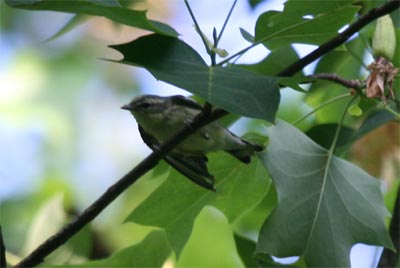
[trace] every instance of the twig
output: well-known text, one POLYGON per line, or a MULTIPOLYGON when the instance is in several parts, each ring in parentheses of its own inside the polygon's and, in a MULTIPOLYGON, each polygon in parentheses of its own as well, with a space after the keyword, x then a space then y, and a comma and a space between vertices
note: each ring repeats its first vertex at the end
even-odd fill
POLYGON ((309 77, 317 79, 326 80, 334 82, 343 86, 349 88, 353 89, 358 90, 365 88, 366 84, 362 82, 357 79, 353 80, 350 80, 342 78, 335 74, 329 73, 318 73, 320 74, 316 74, 308 76, 309 77))
POLYGON ((220 40, 222 36, 228 22, 230 18, 235 6, 236 6, 237 0, 234 0, 233 5, 232 3, 231 9, 230 9, 226 18, 220 32, 219 33, 217 38, 216 39, 214 44, 215 48, 217 47, 220 40))
POLYGON ((394 252, 388 248, 384 248, 378 266, 382 268, 387 267, 395 267, 399 260, 400 256, 400 186, 398 186, 398 189, 394 208, 392 218, 389 229, 390 236, 397 251, 398 252, 394 252))
POLYGON ((212 52, 204 35, 200 28, 200 27, 189 4, 188 1, 189 0, 184 0, 184 2, 194 23, 196 28, 196 30, 199 34, 204 45, 208 54, 210 54, 212 52))
POLYGON ((0 268, 5 268, 6 266, 6 257, 5 253, 6 251, 5 244, 3 239, 3 235, 1 225, 0 226, 0 268))
POLYGON ((298 61, 294 63, 280 72, 279 73, 280 76, 290 76, 296 73, 315 60, 347 41, 352 35, 360 30, 365 26, 374 20, 382 16, 390 13, 400 7, 400 0, 392 0, 376 8, 374 8, 369 11, 352 24, 344 31, 320 46, 315 50, 309 54, 298 61))
POLYGON ((220 109, 217 109, 207 116, 202 113, 195 117, 191 124, 186 126, 162 145, 159 150, 152 153, 147 157, 133 169, 113 185, 81 214, 57 233, 48 239, 14 267, 32 267, 41 263, 50 253, 63 244, 94 218, 126 189, 143 175, 151 169, 170 151, 187 137, 202 127, 222 117, 228 113, 220 109))

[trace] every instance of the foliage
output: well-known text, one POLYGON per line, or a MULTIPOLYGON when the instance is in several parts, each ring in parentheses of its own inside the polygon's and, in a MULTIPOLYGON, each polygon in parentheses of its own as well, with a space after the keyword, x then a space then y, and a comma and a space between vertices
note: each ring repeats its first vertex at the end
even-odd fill
MULTIPOLYGON (((217 63, 215 50, 223 34, 214 29, 213 43, 203 42, 212 62, 209 67, 196 50, 180 38, 175 30, 167 24, 148 19, 145 11, 134 10, 116 0, 53 1, 47 0, 5 0, 10 7, 40 11, 47 10, 71 13, 76 15, 54 38, 63 34, 79 24, 83 15, 101 16, 118 23, 146 30, 152 32, 127 43, 109 46, 123 55, 123 60, 106 59, 111 66, 121 63, 145 68, 157 79, 185 90, 201 98, 214 108, 221 108, 233 115, 252 118, 253 128, 249 127, 248 138, 266 145, 266 149, 256 155, 248 165, 239 162, 228 154, 221 152, 209 154, 208 167, 216 179, 216 192, 208 191, 192 183, 175 170, 167 168, 162 161, 143 181, 150 181, 163 176, 130 211, 125 224, 147 225, 150 229, 142 241, 128 242, 128 246, 101 260, 93 260, 88 257, 89 230, 85 228, 56 253, 71 254, 71 258, 63 258, 68 264, 57 262, 53 254, 43 265, 57 267, 107 267, 111 266, 140 267, 160 267, 167 261, 175 261, 177 266, 201 265, 206 266, 228 266, 291 267, 274 261, 274 257, 301 256, 300 260, 293 265, 312 267, 350 267, 350 249, 357 243, 381 246, 395 250, 384 222, 390 215, 385 205, 379 181, 351 162, 352 144, 379 128, 400 119, 399 100, 395 99, 384 105, 378 100, 367 98, 363 90, 350 91, 343 84, 304 77, 301 70, 293 77, 278 77, 281 71, 299 59, 293 44, 322 45, 337 35, 341 28, 357 20, 363 7, 360 1, 306 1, 287 0, 282 11, 267 10, 259 16, 254 27, 254 35, 241 29, 242 37, 250 43, 248 47, 217 63), (280 100, 283 86, 290 87, 303 97, 295 105, 308 105, 311 112, 294 122, 285 122, 276 117, 279 110, 290 104, 280 100), (264 45, 270 53, 255 64, 236 64, 236 59, 257 45, 264 45), (294 126, 307 117, 309 127, 301 131, 294 126), (79 238, 86 240, 80 245, 75 241, 79 238)), ((343 78, 365 80, 366 72, 362 73, 364 54, 370 53, 367 39, 371 40, 372 32, 365 28, 341 47, 333 47, 318 62, 314 73, 332 73, 343 78)), ((58 228, 68 218, 62 209, 61 200, 57 196, 39 211, 32 226, 33 230, 58 228)), ((32 250, 44 237, 35 237, 35 231, 30 231, 26 252, 32 250)), ((396 76, 394 89, 399 97, 399 80, 396 76)), ((196 20, 192 17, 202 38, 208 34, 202 32, 196 20)), ((252 6, 259 6, 259 1, 249 1, 252 6)), ((399 183, 393 183, 391 187, 399 187, 399 183)), ((394 55, 399 55, 399 46, 394 55)), ((141 180, 134 185, 140 187, 141 180)))

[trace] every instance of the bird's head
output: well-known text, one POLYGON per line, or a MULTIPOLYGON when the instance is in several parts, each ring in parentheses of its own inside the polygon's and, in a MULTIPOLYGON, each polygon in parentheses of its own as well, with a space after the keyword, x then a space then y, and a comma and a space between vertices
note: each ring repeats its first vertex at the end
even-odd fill
POLYGON ((148 115, 160 113, 165 110, 168 104, 168 99, 164 97, 162 97, 155 95, 143 95, 135 98, 128 104, 122 106, 121 109, 129 110, 133 115, 143 114, 147 114, 148 115))

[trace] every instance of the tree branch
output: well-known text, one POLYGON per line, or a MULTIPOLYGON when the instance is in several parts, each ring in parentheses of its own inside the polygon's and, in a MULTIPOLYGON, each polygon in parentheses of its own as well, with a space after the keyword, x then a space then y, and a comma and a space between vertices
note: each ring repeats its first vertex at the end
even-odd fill
POLYGON ((366 84, 358 80, 359 79, 351 80, 345 79, 335 74, 329 73, 318 73, 320 74, 316 74, 308 76, 309 77, 317 79, 326 80, 334 82, 343 86, 349 88, 353 89, 358 90, 365 88, 366 84))
POLYGON ((374 20, 384 15, 388 14, 392 12, 400 7, 400 0, 392 0, 378 7, 372 9, 362 16, 356 21, 352 24, 344 31, 320 46, 312 52, 304 57, 283 70, 279 72, 279 76, 290 76, 296 73, 301 70, 306 66, 320 57, 326 54, 335 48, 339 46, 345 42, 354 34, 360 30, 365 26, 374 20))

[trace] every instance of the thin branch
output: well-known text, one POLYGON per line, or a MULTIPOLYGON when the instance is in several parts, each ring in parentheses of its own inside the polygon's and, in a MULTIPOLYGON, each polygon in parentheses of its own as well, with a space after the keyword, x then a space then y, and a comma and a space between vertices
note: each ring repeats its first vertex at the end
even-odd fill
POLYGON ((217 47, 220 40, 222 36, 228 22, 230 18, 235 6, 236 6, 237 0, 234 0, 234 1, 228 14, 225 20, 220 32, 219 33, 217 38, 216 38, 214 46, 217 47))
POLYGON ((159 161, 188 136, 207 124, 220 118, 227 114, 227 112, 220 109, 216 109, 210 114, 206 116, 206 113, 201 113, 195 117, 191 124, 189 124, 164 143, 159 149, 159 150, 152 153, 147 157, 133 169, 113 185, 81 214, 57 233, 48 239, 14 267, 32 267, 37 265, 44 261, 44 258, 63 244, 98 215, 114 200, 125 190, 143 175, 151 169, 156 166, 159 161))
POLYGON ((334 82, 343 86, 349 88, 353 89, 358 90, 365 88, 366 84, 358 80, 359 79, 351 80, 345 79, 335 74, 329 73, 321 73, 317 74, 311 75, 309 77, 317 79, 326 80, 334 82))
POLYGON ((360 30, 365 26, 374 20, 384 15, 388 14, 392 12, 400 7, 400 0, 392 0, 376 8, 374 8, 369 11, 352 24, 344 31, 320 46, 315 50, 309 54, 280 72, 279 73, 280 76, 290 76, 296 73, 301 70, 306 66, 320 57, 326 54, 335 48, 346 42, 351 36, 360 30))
POLYGON ((3 239, 3 235, 1 225, 0 226, 0 268, 5 268, 6 266, 6 257, 5 253, 6 251, 5 244, 3 239))

